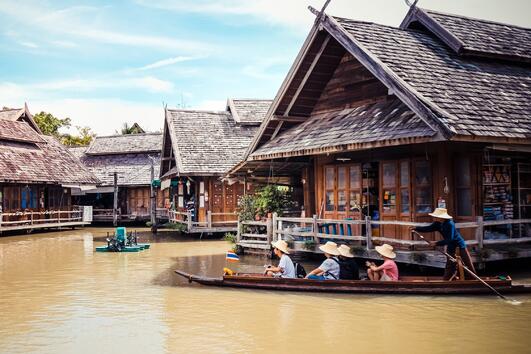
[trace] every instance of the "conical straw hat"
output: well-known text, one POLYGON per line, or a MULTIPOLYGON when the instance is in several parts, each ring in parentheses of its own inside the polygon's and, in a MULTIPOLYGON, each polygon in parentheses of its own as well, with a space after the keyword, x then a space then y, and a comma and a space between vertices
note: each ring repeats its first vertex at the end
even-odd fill
POLYGON ((336 256, 340 255, 340 253, 335 242, 330 241, 329 240, 326 244, 319 247, 320 250, 325 253, 336 256))
POLYGON ((354 258, 354 256, 351 252, 351 251, 350 247, 344 244, 343 244, 338 247, 338 252, 339 250, 340 255, 349 258, 354 258))
POLYGON ((286 241, 282 240, 278 240, 276 241, 271 243, 271 245, 275 248, 279 249, 281 251, 286 254, 289 254, 288 245, 286 241))
POLYGON ((451 217, 447 212, 447 209, 443 208, 437 208, 431 213, 429 213, 430 216, 443 219, 452 219, 452 215, 451 217))
POLYGON ((379 254, 387 258, 393 259, 396 258, 396 254, 394 253, 393 248, 391 245, 388 244, 384 244, 380 246, 376 246, 375 249, 379 254))

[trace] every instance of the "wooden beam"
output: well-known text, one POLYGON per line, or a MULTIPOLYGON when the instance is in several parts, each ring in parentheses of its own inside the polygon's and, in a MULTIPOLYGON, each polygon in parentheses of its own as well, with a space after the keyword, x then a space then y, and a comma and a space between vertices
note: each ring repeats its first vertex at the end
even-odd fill
POLYGON ((305 122, 308 118, 309 117, 295 116, 284 116, 274 115, 272 119, 270 120, 275 121, 277 121, 295 123, 300 123, 305 122))
POLYGON ((313 70, 315 66, 319 60, 329 41, 331 36, 329 34, 323 42, 318 52, 314 58, 309 68, 306 72, 301 82, 291 100, 283 115, 288 116, 290 111, 307 81, 313 70))
POLYGON ((276 137, 280 130, 283 124, 283 123, 284 122, 280 121, 277 126, 275 130, 272 135, 271 134, 270 140, 272 140, 276 137))

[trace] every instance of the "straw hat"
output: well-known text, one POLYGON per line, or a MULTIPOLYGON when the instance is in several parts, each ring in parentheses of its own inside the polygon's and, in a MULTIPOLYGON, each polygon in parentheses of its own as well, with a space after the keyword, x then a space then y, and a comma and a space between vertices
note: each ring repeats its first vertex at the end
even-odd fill
POLYGON ((332 255, 336 256, 340 255, 340 253, 335 242, 329 241, 327 241, 325 245, 319 246, 319 249, 323 252, 332 255))
POLYGON ((452 215, 451 217, 447 212, 447 209, 443 208, 437 208, 431 213, 429 213, 429 215, 436 218, 447 219, 452 219, 452 215))
POLYGON ((387 258, 393 259, 396 258, 396 254, 394 253, 393 248, 391 245, 388 244, 384 244, 380 246, 376 246, 375 249, 379 254, 387 258))
POLYGON ((338 252, 339 250, 340 255, 349 258, 354 258, 354 256, 351 252, 351 251, 350 247, 344 244, 343 244, 338 247, 338 252))
POLYGON ((290 254, 288 250, 288 245, 286 241, 282 240, 278 240, 276 241, 271 243, 271 245, 275 248, 279 249, 281 251, 286 254, 290 254))

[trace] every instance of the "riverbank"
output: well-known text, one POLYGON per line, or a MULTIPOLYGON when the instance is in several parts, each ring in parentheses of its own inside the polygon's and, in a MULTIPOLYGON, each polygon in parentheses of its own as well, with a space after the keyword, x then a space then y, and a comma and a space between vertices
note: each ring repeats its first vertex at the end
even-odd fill
MULTIPOLYGON (((369 296, 303 294, 205 288, 178 278, 172 271, 177 268, 200 274, 218 274, 225 265, 224 253, 229 245, 223 241, 201 241, 176 237, 165 233, 149 238, 153 248, 145 252, 133 254, 94 254, 94 247, 103 244, 102 236, 106 231, 99 228, 79 230, 0 238, 0 317, 0 353, 164 353, 185 352, 202 353, 331 352, 329 351, 375 353, 392 350, 396 353, 418 352, 444 353, 457 351, 492 353, 499 352, 524 353, 528 351, 527 326, 531 317, 531 297, 518 296, 524 303, 519 306, 507 305, 493 297, 369 296), (320 333, 317 339, 313 334, 314 330, 320 333)), ((229 265, 241 271, 255 271, 264 265, 264 258, 244 256, 240 262, 229 265)), ((531 272, 515 272, 515 279, 531 284, 531 272)))

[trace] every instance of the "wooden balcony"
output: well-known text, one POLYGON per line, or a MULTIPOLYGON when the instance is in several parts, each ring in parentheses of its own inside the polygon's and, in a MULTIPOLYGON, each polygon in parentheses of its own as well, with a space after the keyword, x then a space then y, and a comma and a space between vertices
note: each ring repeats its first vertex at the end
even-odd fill
POLYGON ((85 214, 85 210, 91 210, 81 207, 74 207, 73 210, 60 210, 32 211, 16 212, 0 213, 0 232, 24 230, 29 232, 34 229, 57 228, 82 226, 91 224, 92 214, 88 215, 85 214))
POLYGON ((238 215, 235 213, 214 213, 207 210, 206 220, 202 222, 193 221, 192 213, 172 210, 168 210, 168 220, 172 223, 182 224, 185 228, 185 232, 190 233, 206 233, 237 232, 238 226, 238 215))

